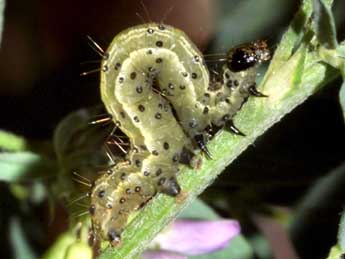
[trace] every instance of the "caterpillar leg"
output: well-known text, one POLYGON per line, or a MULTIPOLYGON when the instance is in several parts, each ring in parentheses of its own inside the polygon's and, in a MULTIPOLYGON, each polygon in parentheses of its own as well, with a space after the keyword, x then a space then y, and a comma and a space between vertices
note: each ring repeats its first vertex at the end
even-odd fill
POLYGON ((237 128, 234 124, 232 120, 230 120, 226 122, 226 128, 233 133, 237 135, 243 136, 247 136, 237 128))
POLYGON ((248 91, 251 96, 260 97, 268 97, 268 96, 260 92, 256 89, 256 84, 254 83, 253 85, 248 88, 248 91))
POLYGON ((198 146, 201 150, 203 152, 207 155, 208 158, 212 159, 212 156, 208 149, 206 145, 206 142, 203 134, 198 134, 200 135, 195 135, 194 138, 195 141, 198 146))
POLYGON ((160 187, 160 192, 161 192, 170 196, 175 197, 180 194, 181 190, 181 188, 178 183, 175 176, 171 176, 169 179, 165 180, 165 181, 160 187))

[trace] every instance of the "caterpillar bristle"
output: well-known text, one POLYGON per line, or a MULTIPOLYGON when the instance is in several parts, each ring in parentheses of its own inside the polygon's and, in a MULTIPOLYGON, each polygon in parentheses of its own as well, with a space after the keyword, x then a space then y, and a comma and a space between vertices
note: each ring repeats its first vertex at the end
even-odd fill
POLYGON ((98 54, 103 58, 106 58, 107 56, 105 52, 95 40, 93 40, 91 36, 87 35, 86 38, 87 36, 89 46, 98 54))
POLYGON ((99 115, 87 124, 92 125, 101 124, 108 123, 112 121, 112 116, 109 114, 103 114, 99 115))
POLYGON ((140 13, 136 12, 135 13, 135 14, 139 19, 142 23, 146 23, 145 19, 144 19, 140 13))
POLYGON ((88 210, 86 211, 84 211, 80 213, 75 215, 71 215, 72 218, 79 218, 84 216, 90 213, 89 212, 88 210))
POLYGON ((79 207, 82 208, 88 209, 90 207, 88 206, 87 205, 82 203, 76 202, 74 205, 79 207))
POLYGON ((159 23, 159 24, 163 24, 168 17, 171 13, 172 11, 175 7, 176 6, 170 6, 165 12, 162 17, 162 18, 159 23))
POLYGON ((107 142, 108 145, 112 145, 112 144, 117 146, 122 152, 124 154, 128 154, 128 152, 121 146, 124 145, 129 145, 125 143, 118 143, 118 142, 114 140, 111 142, 107 142))
POLYGON ((150 23, 154 21, 152 19, 150 13, 147 7, 143 1, 141 0, 140 1, 140 5, 141 5, 143 9, 147 19, 146 24, 147 22, 150 23))
POLYGON ((75 176, 76 177, 72 177, 72 180, 85 186, 89 188, 92 188, 92 183, 88 178, 84 177, 76 172, 76 171, 71 172, 73 173, 71 174, 75 176))
POLYGON ((95 74, 100 72, 102 70, 99 68, 95 69, 89 71, 80 73, 80 76, 87 76, 91 74, 95 74))
POLYGON ((86 198, 90 197, 90 193, 85 193, 85 194, 78 197, 70 201, 66 206, 69 207, 78 202, 85 199, 86 198))

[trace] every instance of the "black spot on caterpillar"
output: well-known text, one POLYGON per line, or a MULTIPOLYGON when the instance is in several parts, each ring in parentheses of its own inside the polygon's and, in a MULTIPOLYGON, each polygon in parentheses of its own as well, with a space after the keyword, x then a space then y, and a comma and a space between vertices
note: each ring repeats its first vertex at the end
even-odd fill
POLYGON ((116 124, 129 138, 131 147, 125 162, 121 162, 112 168, 112 174, 104 173, 95 183, 92 191, 90 212, 95 233, 98 238, 109 241, 114 246, 120 242, 120 236, 126 225, 129 214, 144 204, 158 192, 173 196, 179 195, 181 189, 176 179, 179 162, 191 162, 195 148, 199 148, 209 156, 211 156, 206 147, 209 135, 207 129, 212 126, 219 127, 226 126, 236 133, 241 134, 233 125, 232 119, 250 95, 264 96, 255 89, 256 65, 271 58, 266 43, 259 41, 231 49, 228 53, 226 63, 217 71, 210 73, 206 66, 202 55, 199 51, 183 32, 170 26, 151 23, 130 28, 117 35, 113 40, 102 61, 101 80, 101 96, 107 110, 116 124))

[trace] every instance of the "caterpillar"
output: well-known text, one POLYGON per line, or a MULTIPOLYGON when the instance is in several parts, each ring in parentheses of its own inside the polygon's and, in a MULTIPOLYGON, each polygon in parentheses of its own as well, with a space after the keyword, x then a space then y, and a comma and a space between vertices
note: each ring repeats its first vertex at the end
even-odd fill
POLYGON ((211 158, 206 145, 210 137, 207 129, 211 127, 226 127, 237 134, 242 134, 232 123, 233 118, 250 95, 265 96, 256 90, 255 83, 257 65, 271 58, 266 42, 258 41, 233 48, 227 53, 224 65, 219 69, 209 71, 205 63, 205 59, 197 48, 182 31, 164 24, 149 23, 127 29, 116 36, 103 56, 101 67, 101 96, 106 109, 117 127, 128 136, 131 147, 124 161, 104 171, 101 177, 95 181, 91 194, 91 205, 89 209, 93 227, 96 237, 102 240, 108 240, 112 246, 118 245, 130 214, 144 204, 158 192, 174 197, 180 194, 181 190, 176 178, 180 163, 191 164, 199 149, 211 158))

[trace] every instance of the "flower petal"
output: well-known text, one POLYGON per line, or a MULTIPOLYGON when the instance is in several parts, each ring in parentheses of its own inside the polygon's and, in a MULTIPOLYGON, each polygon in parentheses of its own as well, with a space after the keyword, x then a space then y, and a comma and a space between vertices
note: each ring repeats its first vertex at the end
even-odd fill
POLYGON ((164 232, 158 235, 154 241, 154 243, 159 245, 161 249, 178 252, 182 254, 191 255, 197 255, 212 252, 224 248, 232 238, 236 236, 240 231, 240 227, 238 222, 234 220, 178 220, 173 223, 171 228, 164 232))
POLYGON ((179 254, 167 251, 159 250, 147 250, 141 255, 141 259, 187 259, 187 257, 179 254))

